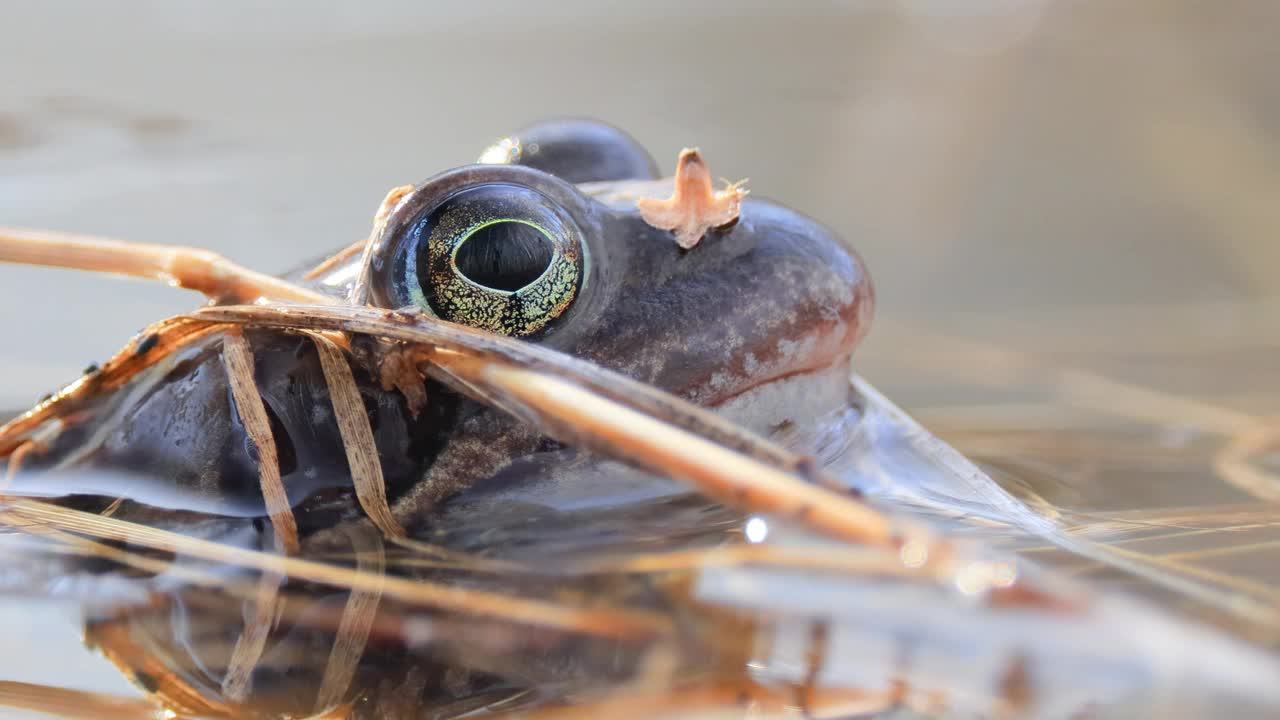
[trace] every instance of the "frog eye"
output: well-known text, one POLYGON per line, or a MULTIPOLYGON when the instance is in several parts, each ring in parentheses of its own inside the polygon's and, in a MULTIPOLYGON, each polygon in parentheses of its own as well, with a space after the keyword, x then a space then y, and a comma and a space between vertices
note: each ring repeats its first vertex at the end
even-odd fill
POLYGON ((385 264, 383 285, 386 301, 397 307, 414 305, 441 318, 511 336, 527 335, 543 328, 570 307, 583 283, 586 254, 581 231, 564 211, 535 189, 513 184, 491 183, 467 188, 447 196, 442 202, 419 213, 406 227, 402 236, 393 245, 391 262, 385 264))

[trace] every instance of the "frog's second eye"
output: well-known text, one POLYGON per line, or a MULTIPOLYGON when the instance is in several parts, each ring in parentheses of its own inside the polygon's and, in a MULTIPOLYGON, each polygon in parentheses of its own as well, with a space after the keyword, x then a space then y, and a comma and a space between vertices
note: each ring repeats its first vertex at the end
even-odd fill
POLYGON ((575 299, 583 282, 586 258, 581 232, 568 215, 534 189, 515 185, 488 184, 459 191, 417 217, 399 243, 390 267, 392 299, 402 305, 414 304, 444 319, 508 335, 519 336, 536 332, 565 311, 575 299))

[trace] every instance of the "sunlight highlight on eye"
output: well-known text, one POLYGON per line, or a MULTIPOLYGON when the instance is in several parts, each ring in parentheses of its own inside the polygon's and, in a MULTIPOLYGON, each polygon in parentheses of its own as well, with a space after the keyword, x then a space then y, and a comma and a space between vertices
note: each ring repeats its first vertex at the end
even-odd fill
POLYGON ((478 159, 478 164, 511 164, 518 161, 522 153, 520 139, 513 137, 506 137, 486 148, 478 159))
POLYGON ((761 543, 767 538, 769 531, 768 525, 764 519, 759 517, 752 517, 747 522, 744 529, 744 533, 749 543, 761 543))

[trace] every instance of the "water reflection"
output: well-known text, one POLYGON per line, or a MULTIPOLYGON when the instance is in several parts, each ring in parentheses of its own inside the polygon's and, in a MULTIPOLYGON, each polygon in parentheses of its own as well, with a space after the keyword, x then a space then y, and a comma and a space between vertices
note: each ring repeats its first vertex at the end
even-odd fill
MULTIPOLYGON (((1153 607, 1053 578, 1023 559, 994 555, 971 542, 951 545, 952 565, 930 564, 928 547, 909 541, 893 554, 831 542, 778 518, 739 515, 669 483, 599 458, 557 452, 522 460, 519 510, 502 515, 485 495, 511 502, 511 486, 476 488, 406 539, 387 538, 363 520, 343 525, 329 540, 295 559, 273 553, 270 528, 243 520, 207 526, 217 544, 154 530, 118 547, 66 532, 78 516, 17 499, 5 508, 6 522, 44 527, 26 554, 57 565, 53 577, 108 577, 146 591, 107 602, 97 591, 85 611, 85 637, 148 696, 183 714, 206 717, 308 716, 418 717, 425 707, 434 717, 528 713, 551 718, 663 712, 758 717, 800 711, 822 718, 908 707, 929 715, 1055 716, 1087 709, 1232 707, 1244 716, 1278 704, 1275 659, 1153 607), (622 488, 612 502, 575 503, 537 489, 568 464, 595 489, 622 488)), ((846 480, 874 490, 872 467, 897 468, 911 458, 918 505, 952 530, 968 528, 976 537, 1042 540, 1013 524, 973 523, 974 489, 987 482, 992 497, 1002 497, 999 487, 858 380, 855 407, 840 417, 839 434, 863 438, 828 456, 829 466, 852 468, 846 480)), ((788 439, 814 450, 826 445, 831 417, 790 429, 788 439)))

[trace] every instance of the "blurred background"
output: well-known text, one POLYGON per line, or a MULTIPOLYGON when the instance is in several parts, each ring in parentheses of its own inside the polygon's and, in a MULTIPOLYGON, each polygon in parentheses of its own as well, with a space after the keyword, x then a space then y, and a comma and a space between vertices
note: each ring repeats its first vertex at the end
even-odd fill
MULTIPOLYGON (((817 217, 854 241, 870 265, 880 299, 877 325, 857 360, 859 371, 943 437, 1048 502, 1111 513, 1280 499, 1280 485, 1262 458, 1254 475, 1223 474, 1214 453, 1280 415, 1280 83, 1280 3, 1173 0, 891 0, 817 3, 762 1, 535 2, 478 0, 462 4, 301 2, 0 2, 0 223, 208 247, 259 270, 284 271, 362 236, 385 190, 473 160, 487 143, 529 122, 557 115, 594 115, 632 132, 670 172, 680 147, 699 145, 716 175, 751 178, 751 189, 817 217)), ((199 297, 154 285, 59 271, 0 266, 0 410, 19 409, 113 352, 146 323, 192 307, 199 297)), ((1252 567, 1274 567, 1278 537, 1268 536, 1252 567)), ((1253 586, 1259 600, 1280 601, 1275 584, 1253 586)))
MULTIPOLYGON (((1277 5, 1270 2, 963 0, 804 3, 750 2, 507 2, 350 4, 331 2, 54 2, 0 2, 0 223, 211 247, 257 269, 282 271, 362 235, 384 190, 474 159, 485 144, 528 122, 556 115, 589 115, 620 125, 641 140, 669 171, 681 146, 700 145, 717 175, 751 178, 752 190, 814 215, 856 242, 877 279, 882 321, 863 353, 867 371, 883 385, 900 367, 895 328, 907 322, 981 341, 1031 334, 1069 352, 1067 339, 1105 319, 1129 341, 1151 342, 1162 331, 1211 341, 1225 330, 1277 334, 1265 301, 1280 293, 1280 176, 1277 5), (1154 328, 1144 310, 1170 309, 1171 326, 1154 328)), ((0 267, 0 311, 8 339, 0 350, 0 407, 21 407, 115 350, 144 323, 191 306, 196 297, 158 287, 63 272, 0 267)))

